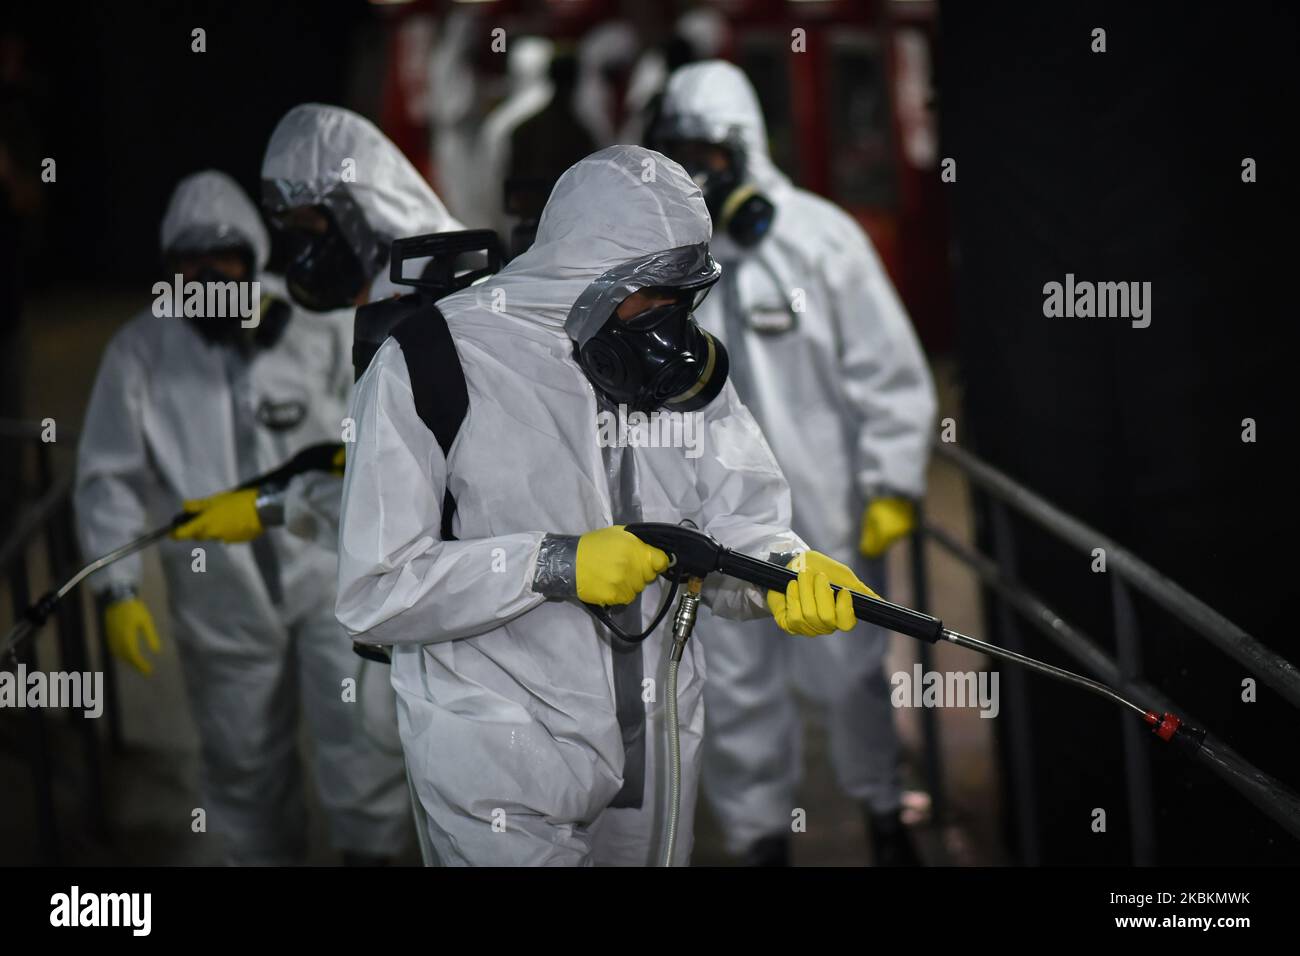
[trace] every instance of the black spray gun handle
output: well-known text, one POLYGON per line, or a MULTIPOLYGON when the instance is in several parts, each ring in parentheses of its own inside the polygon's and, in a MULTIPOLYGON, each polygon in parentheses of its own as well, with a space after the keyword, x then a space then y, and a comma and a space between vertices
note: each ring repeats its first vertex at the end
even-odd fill
MULTIPOLYGON (((798 572, 778 564, 739 553, 724 547, 709 535, 689 527, 664 523, 629 524, 625 529, 645 542, 666 552, 672 563, 664 575, 680 580, 693 576, 702 577, 712 572, 722 573, 762 588, 784 592, 789 582, 797 580, 798 572)), ((918 611, 858 592, 850 591, 857 619, 933 644, 942 638, 944 628, 941 620, 918 611)), ((832 583, 831 589, 837 593, 843 588, 832 583)))
MULTIPOLYGON (((858 619, 908 636, 932 643, 939 641, 943 631, 943 624, 941 620, 907 607, 854 591, 850 591, 855 614, 858 619)), ((730 575, 767 589, 783 592, 790 581, 797 580, 798 571, 725 549, 719 570, 730 575)), ((829 586, 835 594, 845 589, 833 583, 829 586)))

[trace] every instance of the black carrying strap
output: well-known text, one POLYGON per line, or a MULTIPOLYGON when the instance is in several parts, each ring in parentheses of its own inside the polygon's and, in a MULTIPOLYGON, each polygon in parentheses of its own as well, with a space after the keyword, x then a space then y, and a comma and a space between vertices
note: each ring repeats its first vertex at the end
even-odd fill
MULTIPOLYGON (((452 445, 468 410, 468 393, 463 369, 445 318, 435 306, 431 304, 398 322, 391 333, 401 347, 411 383, 417 414, 434 435, 445 457, 449 456, 452 445)), ((451 523, 457 506, 448 483, 444 495, 441 526, 442 541, 455 540, 451 523)))

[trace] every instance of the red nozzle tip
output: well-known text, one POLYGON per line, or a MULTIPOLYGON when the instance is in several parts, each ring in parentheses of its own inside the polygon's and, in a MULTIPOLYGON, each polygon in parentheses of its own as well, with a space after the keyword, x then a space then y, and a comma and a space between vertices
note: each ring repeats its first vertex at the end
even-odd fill
POLYGON ((1156 712, 1149 711, 1144 714, 1144 720, 1154 728, 1160 721, 1160 717, 1156 712))
POLYGON ((1182 722, 1180 718, 1170 713, 1166 712, 1160 722, 1159 725, 1153 728, 1156 735, 1166 742, 1170 741, 1174 736, 1182 722))

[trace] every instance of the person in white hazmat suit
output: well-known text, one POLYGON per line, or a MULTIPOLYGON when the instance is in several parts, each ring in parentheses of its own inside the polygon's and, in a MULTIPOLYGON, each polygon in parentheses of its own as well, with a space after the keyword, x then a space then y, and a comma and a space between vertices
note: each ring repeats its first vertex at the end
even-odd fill
POLYGON ((555 47, 551 40, 526 36, 514 39, 507 53, 508 96, 485 118, 478 139, 478 162, 474 172, 481 192, 480 207, 486 216, 479 225, 492 228, 501 236, 508 237, 513 223, 506 211, 504 189, 511 163, 511 136, 520 125, 544 109, 555 93, 548 74, 555 47))
MULTIPOLYGON (((614 146, 579 161, 560 177, 542 214, 535 244, 493 278, 438 302, 462 367, 469 403, 447 455, 420 413, 419 359, 391 338, 379 351, 353 396, 358 444, 349 451, 340 537, 338 618, 354 636, 391 645, 403 747, 438 863, 515 865, 648 864, 658 861, 666 805, 666 676, 670 638, 662 629, 641 643, 625 642, 597 622, 578 601, 610 607, 624 633, 643 630, 663 595, 656 578, 668 557, 623 529, 625 522, 692 520, 727 546, 762 556, 798 553, 805 544, 790 530, 789 492, 762 434, 723 376, 725 357, 689 318, 689 309, 718 277, 707 247, 711 226, 702 195, 678 165, 642 147, 614 146), (681 441, 651 443, 651 424, 662 414, 676 415, 681 441), (445 492, 455 503, 451 537, 440 533, 445 492), (603 360, 621 348, 627 364, 603 360), (620 403, 628 428, 614 425, 620 403)), ((706 583, 705 599, 720 615, 775 616, 791 633, 823 633, 855 623, 847 591, 833 597, 830 583, 865 589, 848 568, 815 552, 803 552, 800 578, 781 595, 715 576, 706 583)), ((702 730, 703 653, 691 643, 680 666, 681 828, 673 862, 689 861, 702 730)))
POLYGON ((459 5, 446 13, 439 23, 429 61, 427 101, 430 113, 434 167, 434 184, 454 217, 468 224, 489 223, 491 211, 481 203, 481 191, 477 186, 480 83, 474 70, 473 53, 482 30, 483 15, 475 9, 459 5))
MULTIPOLYGON (((883 551, 912 528, 914 500, 923 496, 929 441, 936 405, 932 379, 907 315, 866 235, 848 215, 824 199, 794 187, 769 159, 764 120, 752 86, 739 67, 716 60, 683 66, 670 77, 651 143, 680 161, 703 188, 715 221, 714 252, 725 269, 720 286, 698 312, 700 322, 727 344, 735 388, 762 428, 791 487, 795 530, 839 561, 857 566, 870 585, 883 589, 883 551)), ((889 639, 880 628, 864 627, 849 640, 834 635, 793 643, 763 621, 747 624, 704 616, 699 630, 713 676, 708 686, 709 735, 702 786, 723 828, 730 851, 759 866, 788 864, 790 827, 799 777, 801 729, 794 687, 819 706, 825 717, 833 768, 841 788, 864 807, 878 865, 916 863, 910 839, 900 823, 899 749, 883 662, 889 639)))
MULTIPOLYGON (((78 449, 75 505, 82 548, 89 555, 105 554, 180 512, 183 500, 231 487, 277 467, 306 446, 336 439, 350 380, 348 315, 305 316, 286 303, 279 278, 261 271, 268 256, 268 238, 255 208, 233 180, 221 173, 205 170, 179 182, 160 227, 167 272, 192 283, 237 282, 251 294, 260 282, 260 308, 247 329, 240 314, 192 316, 161 298, 117 332, 104 353, 89 403, 78 449)), ((315 777, 332 842, 348 862, 365 863, 396 855, 409 841, 408 805, 391 709, 346 701, 343 681, 358 677, 358 661, 332 613, 335 556, 301 540, 279 536, 248 543, 212 544, 196 550, 192 541, 166 540, 159 545, 175 639, 201 747, 200 785, 209 831, 223 839, 222 857, 232 863, 277 864, 301 862, 307 846, 297 730, 300 704, 313 740, 315 777)), ((149 611, 139 597, 141 559, 133 555, 104 568, 91 583, 106 605, 105 624, 109 649, 147 675, 153 667, 144 650, 162 650, 149 611)), ((193 521, 174 532, 190 538, 193 521)))
MULTIPOLYGON (((390 281, 388 266, 389 252, 393 239, 463 229, 403 153, 368 120, 352 111, 325 104, 302 104, 289 110, 273 131, 262 163, 263 208, 286 242, 289 260, 284 273, 289 293, 298 306, 313 313, 344 309, 350 317, 356 306, 408 292, 390 281)), ((254 509, 254 496, 245 491, 227 491, 193 505, 207 516, 194 536, 230 540, 260 535, 268 525, 282 523, 289 532, 334 552, 337 544, 342 478, 316 470, 292 478, 283 489, 262 499, 275 507, 254 509)), ((334 421, 333 441, 351 441, 351 421, 341 412, 334 421)))

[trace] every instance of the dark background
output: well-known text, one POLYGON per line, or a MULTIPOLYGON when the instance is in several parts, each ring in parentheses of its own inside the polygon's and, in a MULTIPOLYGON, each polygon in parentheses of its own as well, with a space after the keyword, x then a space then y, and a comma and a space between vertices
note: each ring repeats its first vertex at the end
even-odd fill
POLYGON ((23 97, 31 103, 43 152, 57 160, 58 188, 51 191, 39 254, 27 258, 31 280, 38 288, 51 281, 120 284, 152 278, 156 264, 139 251, 157 249, 157 231, 172 184, 197 169, 214 168, 230 172, 254 199, 260 196, 260 160, 274 125, 291 106, 307 101, 340 102, 348 100, 356 69, 363 69, 374 23, 365 2, 293 0, 270 2, 200 0, 186 3, 52 3, 12 5, 5 11, 6 26, 27 36, 35 74, 33 86, 23 97), (206 29, 206 53, 191 53, 191 30, 206 29))
MULTIPOLYGON (((1285 657, 1297 659, 1293 607, 1297 521, 1291 468, 1295 441, 1295 213, 1296 15, 1292 4, 1049 4, 1016 6, 1014 16, 992 16, 984 4, 948 3, 942 7, 939 99, 943 155, 959 158, 959 188, 953 191, 960 366, 968 431, 958 439, 1060 507, 1112 536, 1285 657), (1071 272, 1079 279, 1151 281, 1152 325, 1138 330, 1122 319, 1044 318, 1042 286, 1071 272), (1241 161, 1249 155, 1258 163, 1258 183, 1241 182, 1241 161), (1107 29, 1107 53, 1089 52, 1092 28, 1107 29), (1258 443, 1240 441, 1243 417, 1257 420, 1258 443)), ((1121 713, 1105 702, 1065 694, 1048 682, 1029 681, 1035 793, 1045 860, 1125 863, 1124 841, 1100 841, 1078 824, 1095 805, 1110 807, 1110 827, 1125 827, 1124 767, 1118 744, 1121 713), (1099 728, 1116 744, 1110 752, 1094 747, 1099 728)), ((1261 681, 1256 705, 1240 701, 1243 668, 1139 601, 1144 663, 1152 682, 1262 765, 1300 785, 1294 713, 1261 681)), ((1158 811, 1157 853, 1161 861, 1295 861, 1294 843, 1207 773, 1161 751, 1156 760, 1156 792, 1178 795, 1158 811)), ((1089 559, 1015 523, 1021 574, 1050 604, 1112 650, 1110 579, 1090 572, 1089 559)))

